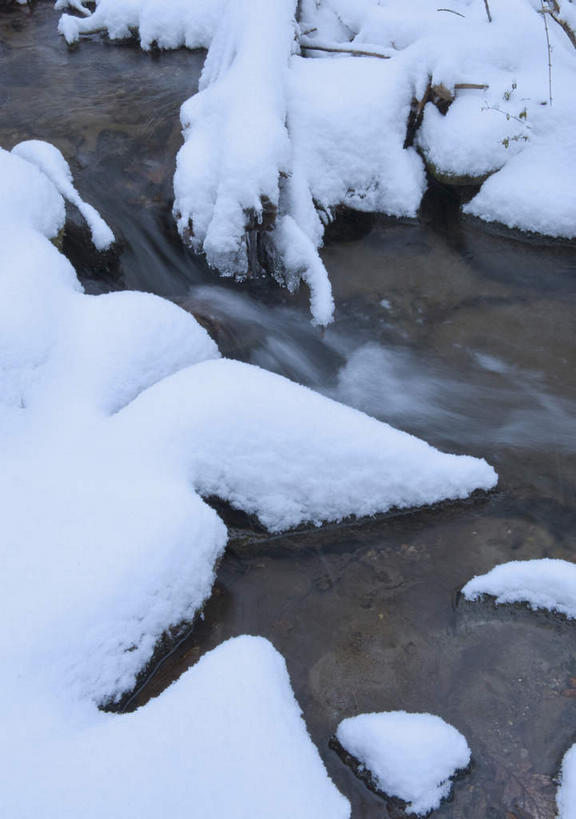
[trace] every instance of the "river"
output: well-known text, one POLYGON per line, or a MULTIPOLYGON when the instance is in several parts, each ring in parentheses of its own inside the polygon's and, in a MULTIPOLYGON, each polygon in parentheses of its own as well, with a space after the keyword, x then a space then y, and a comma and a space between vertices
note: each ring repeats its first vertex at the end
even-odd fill
POLYGON ((575 351, 576 245, 534 242, 461 219, 454 194, 436 187, 427 193, 418 222, 364 216, 342 217, 330 228, 323 256, 335 288, 336 322, 323 333, 310 324, 305 291, 293 297, 266 279, 237 284, 219 279, 201 259, 182 247, 171 218, 171 181, 180 138, 178 106, 195 91, 204 56, 201 52, 143 53, 133 44, 111 44, 96 36, 70 51, 56 32, 57 15, 50 3, 39 2, 30 10, 18 7, 0 10, 0 144, 7 149, 22 139, 41 138, 55 143, 70 161, 80 193, 100 210, 120 239, 121 253, 98 256, 89 249, 87 233, 73 213, 64 246, 89 293, 126 288, 146 290, 174 300, 197 315, 216 337, 224 353, 283 374, 422 437, 439 448, 485 457, 500 472, 499 488, 489 496, 427 510, 269 537, 241 515, 224 510, 232 536, 204 617, 128 703, 135 708, 157 694, 205 652, 229 637, 245 633, 267 636, 285 657, 294 689, 313 738, 335 783, 352 802, 354 819, 404 816, 399 807, 370 792, 328 744, 340 719, 363 712, 400 709, 437 713, 464 733, 473 751, 472 770, 456 783, 454 800, 443 805, 434 816, 472 819, 554 817, 554 782, 563 754, 576 738, 576 665, 574 624, 553 615, 460 600, 457 591, 470 577, 511 559, 555 557, 574 561, 576 518, 575 351))

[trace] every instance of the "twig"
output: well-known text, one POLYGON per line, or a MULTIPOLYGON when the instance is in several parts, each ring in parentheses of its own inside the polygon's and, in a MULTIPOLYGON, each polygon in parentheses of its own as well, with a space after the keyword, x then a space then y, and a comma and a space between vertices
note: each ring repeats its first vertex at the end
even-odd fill
POLYGON ((488 0, 484 0, 485 9, 487 14, 488 20, 491 24, 492 18, 489 5, 488 0))
POLYGON ((314 41, 302 42, 301 40, 301 47, 305 50, 313 50, 337 53, 348 53, 357 56, 377 57, 383 59, 390 59, 390 55, 386 55, 380 52, 370 51, 360 49, 356 49, 349 46, 344 46, 337 44, 328 44, 314 41))
POLYGON ((465 15, 461 14, 461 13, 451 9, 447 8, 439 8, 438 7, 437 12, 447 12, 452 13, 465 19, 465 15))
POLYGON ((526 127, 526 129, 531 130, 531 126, 526 122, 526 115, 522 111, 523 116, 518 116, 514 115, 495 106, 489 106, 487 105, 481 108, 482 111, 489 110, 495 111, 505 116, 508 120, 512 119, 517 121, 526 127))
POLYGON ((547 15, 546 10, 544 4, 544 0, 541 0, 541 9, 543 16, 544 21, 547 44, 548 58, 548 75, 549 97, 549 102, 552 106, 552 74, 551 51, 551 46, 550 42, 548 25, 547 20, 547 15))
POLYGON ((455 90, 460 89, 470 89, 485 90, 490 87, 488 84, 468 83, 457 83, 453 86, 455 90))

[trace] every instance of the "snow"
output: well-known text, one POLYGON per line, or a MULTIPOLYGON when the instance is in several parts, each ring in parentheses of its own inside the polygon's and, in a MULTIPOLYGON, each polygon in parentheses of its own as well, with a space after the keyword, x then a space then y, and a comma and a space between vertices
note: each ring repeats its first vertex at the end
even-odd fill
POLYGON ((491 23, 482 0, 455 0, 447 11, 428 0, 322 0, 318 2, 247 0, 98 0, 92 14, 81 3, 58 0, 56 8, 75 7, 83 16, 62 15, 59 28, 70 44, 86 33, 104 31, 114 40, 138 31, 142 48, 205 47, 209 49, 198 95, 184 102, 181 112, 184 142, 176 161, 174 214, 181 234, 220 274, 241 279, 264 268, 292 291, 303 282, 309 287, 313 322, 324 326, 332 320, 334 307, 328 273, 319 254, 325 227, 340 206, 399 217, 416 217, 426 185, 423 157, 433 174, 451 184, 482 184, 479 192, 464 208, 465 213, 509 227, 566 239, 576 236, 576 169, 571 159, 575 151, 576 117, 571 95, 576 77, 576 52, 570 38, 551 15, 573 25, 576 14, 568 2, 546 8, 553 61, 550 97, 547 42, 541 5, 534 0, 491 0, 491 23), (421 111, 413 138, 408 132, 409 117, 417 110, 421 111), (431 99, 440 94, 446 100, 442 113, 431 99))
POLYGON ((65 160, 54 147, 35 141, 0 153, 0 548, 1 650, 4 663, 0 710, 5 746, 0 814, 21 817, 157 817, 161 808, 172 816, 305 817, 348 817, 349 807, 330 782, 300 718, 282 660, 267 642, 249 637, 227 643, 203 659, 160 698, 134 714, 120 717, 98 711, 97 704, 116 702, 133 689, 161 637, 181 623, 191 623, 212 590, 216 564, 226 545, 227 528, 200 496, 215 495, 258 517, 270 530, 458 498, 495 485, 496 473, 484 460, 441 453, 424 442, 257 367, 221 358, 215 343, 189 313, 151 294, 124 292, 85 296, 72 267, 53 242, 65 224, 64 194, 87 215, 97 247, 111 239, 111 230, 80 198, 65 160))
POLYGON ((71 266, 49 240, 63 228, 64 204, 56 185, 73 185, 61 156, 51 146, 36 144, 1 153, 0 284, 2 312, 0 440, 3 468, 0 475, 2 572, 0 590, 3 606, 0 646, 4 660, 1 715, 4 744, 0 814, 21 817, 156 817, 163 811, 175 817, 291 817, 345 819, 350 807, 332 784, 309 737, 293 695, 284 661, 267 641, 250 636, 231 640, 205 656, 159 698, 135 713, 120 717, 97 710, 96 704, 115 699, 133 687, 161 635, 171 626, 192 618, 212 588, 215 563, 226 544, 226 530, 216 513, 199 498, 171 458, 149 453, 145 424, 128 431, 122 409, 137 395, 174 372, 220 355, 215 344, 188 313, 161 299, 143 293, 116 293, 96 297, 84 296, 71 266))
POLYGON ((239 508, 257 515, 268 530, 277 531, 309 521, 338 520, 350 515, 369 515, 390 510, 433 503, 446 497, 465 498, 476 488, 491 489, 497 480, 494 471, 484 460, 441 453, 420 440, 278 376, 240 362, 222 359, 203 363, 166 379, 142 395, 114 419, 127 435, 139 426, 149 429, 147 446, 166 457, 173 452, 203 495, 217 494, 239 508), (228 420, 231 406, 234 410, 232 423, 228 420))
POLYGON ((83 17, 64 14, 60 18, 59 31, 70 45, 77 42, 82 35, 104 30, 112 40, 127 39, 138 31, 141 48, 148 50, 155 46, 161 49, 173 49, 183 47, 194 49, 208 47, 223 11, 226 0, 196 0, 192 3, 185 0, 97 0, 93 13, 88 9, 85 0, 57 0, 54 8, 62 10, 70 7, 81 13, 83 17))
POLYGON ((288 172, 289 142, 286 124, 285 88, 293 37, 292 23, 297 0, 278 0, 274 5, 265 0, 239 0, 229 6, 221 21, 211 45, 200 81, 200 92, 182 105, 181 116, 185 142, 178 154, 174 181, 175 197, 174 207, 180 232, 188 236, 192 246, 205 252, 208 262, 225 275, 245 276, 248 272, 248 253, 245 234, 247 221, 262 222, 264 202, 277 209, 279 197, 279 174, 288 172), (266 49, 260 46, 265 39, 266 49))
MULTIPOLYGON (((120 817, 124 819, 144 819, 166 815, 180 819, 196 816, 213 819, 231 816, 241 819, 294 819, 346 819, 350 814, 348 802, 333 786, 310 739, 293 694, 284 661, 266 639, 245 636, 230 640, 207 654, 159 697, 134 713, 120 716, 96 710, 91 703, 66 699, 68 691, 47 693, 41 683, 52 682, 46 674, 19 682, 18 690, 7 689, 14 698, 3 714, 3 735, 10 752, 3 755, 3 782, 0 803, 1 815, 26 819, 41 816, 50 819, 120 817)), ((35 656, 36 663, 46 659, 40 651, 35 656)))
POLYGON ((512 228, 563 238, 576 237, 576 169, 572 160, 576 146, 576 113, 571 99, 576 75, 576 51, 569 35, 559 23, 575 26, 576 14, 571 3, 544 4, 552 57, 551 76, 543 8, 537 0, 490 0, 491 22, 483 0, 454 0, 447 11, 428 0, 319 0, 266 2, 255 0, 98 0, 92 13, 76 0, 57 0, 57 8, 75 7, 82 16, 62 15, 59 29, 71 44, 84 34, 104 30, 114 40, 138 31, 142 48, 205 47, 209 49, 199 94, 184 103, 181 112, 184 142, 177 159, 174 211, 181 235, 223 275, 244 278, 264 267, 292 291, 303 281, 310 289, 313 321, 323 326, 332 320, 334 308, 328 273, 319 254, 325 228, 339 206, 403 217, 416 217, 426 184, 423 158, 433 174, 449 184, 481 184, 479 192, 464 208, 465 213, 512 228), (412 146, 408 126, 410 112, 420 111, 412 146), (432 100, 436 94, 446 100, 442 112, 432 100), (261 233, 257 252, 254 231, 261 233))
POLYGON ((562 762, 560 777, 560 784, 556 796, 556 800, 558 811, 558 819, 575 819, 576 815, 576 743, 566 753, 562 762))
POLYGON ((532 609, 546 609, 558 612, 572 619, 576 618, 576 565, 563 560, 544 558, 522 561, 513 561, 496 566, 486 574, 475 576, 462 588, 462 594, 466 599, 474 601, 485 595, 494 596, 496 604, 517 603, 527 603, 532 609))
POLYGON ((328 212, 340 203, 360 211, 378 211, 397 216, 415 216, 425 188, 423 163, 413 148, 403 149, 412 90, 410 78, 395 61, 344 56, 334 59, 293 59, 291 75, 290 130, 295 152, 294 164, 305 175, 311 195, 320 208, 328 212))
POLYGON ((436 808, 449 794, 452 786, 451 779, 458 770, 465 769, 470 761, 471 753, 465 737, 455 728, 436 715, 422 713, 408 713, 404 711, 362 714, 342 721, 338 727, 336 736, 343 748, 364 766, 371 775, 374 785, 382 792, 408 802, 407 814, 423 815, 436 808))
POLYGON ((21 157, 37 167, 51 180, 58 191, 68 201, 76 206, 90 227, 93 243, 98 250, 105 250, 115 241, 112 231, 93 207, 82 199, 73 184, 71 171, 66 161, 58 149, 48 143, 38 140, 30 140, 20 143, 13 149, 13 153, 21 157))

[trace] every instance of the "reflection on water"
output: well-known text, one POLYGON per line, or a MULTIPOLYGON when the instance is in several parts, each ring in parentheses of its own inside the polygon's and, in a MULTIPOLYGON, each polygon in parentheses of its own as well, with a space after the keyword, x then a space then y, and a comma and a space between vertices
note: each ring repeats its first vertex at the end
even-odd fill
POLYGON ((573 624, 542 614, 458 602, 456 592, 470 577, 506 560, 542 557, 575 558, 574 343, 576 252, 573 246, 525 244, 461 221, 449 196, 429 195, 418 224, 359 218, 353 227, 335 224, 323 255, 335 287, 336 322, 323 333, 310 325, 305 293, 292 297, 269 282, 255 279, 242 288, 219 279, 180 244, 170 215, 173 160, 180 143, 178 106, 196 87, 203 55, 183 52, 153 56, 94 37, 70 53, 55 32, 56 16, 50 3, 38 3, 32 15, 22 9, 0 10, 0 142, 5 148, 31 136, 52 140, 72 162, 82 195, 98 207, 121 239, 118 256, 95 257, 80 226, 71 225, 66 247, 90 292, 127 287, 149 290, 175 300, 199 316, 217 338, 224 352, 283 374, 417 434, 445 449, 486 457, 501 474, 499 491, 483 501, 267 539, 235 529, 204 621, 153 678, 136 703, 158 692, 201 654, 228 637, 245 632, 267 635, 285 656, 299 703, 332 777, 352 801, 354 819, 396 815, 358 781, 327 745, 339 719, 361 712, 388 709, 429 710, 449 720, 466 735, 475 757, 471 774, 457 784, 455 798, 435 814, 453 819, 553 817, 554 777, 562 755, 576 735, 576 666, 573 624))

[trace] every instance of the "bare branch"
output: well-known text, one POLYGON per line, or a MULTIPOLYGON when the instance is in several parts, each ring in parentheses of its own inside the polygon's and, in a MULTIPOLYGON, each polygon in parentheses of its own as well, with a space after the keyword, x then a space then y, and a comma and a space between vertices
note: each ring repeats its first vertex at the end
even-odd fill
POLYGON ((545 28, 548 57, 548 75, 549 97, 549 102, 552 106, 552 77, 551 48, 547 18, 548 17, 547 10, 544 5, 544 0, 541 0, 541 10, 543 17, 545 28))
POLYGON ((465 15, 461 14, 461 13, 451 9, 447 8, 438 8, 437 11, 440 12, 448 12, 454 14, 463 18, 465 18, 465 15))
POLYGON ((390 55, 377 51, 359 49, 351 46, 343 45, 336 43, 325 43, 312 40, 305 41, 301 39, 301 47, 305 50, 312 50, 337 53, 351 54, 355 56, 359 56, 376 57, 382 59, 390 59, 390 55))
POLYGON ((576 49, 576 34, 567 22, 558 16, 559 9, 556 3, 555 6, 555 10, 543 8, 538 11, 544 15, 549 15, 563 30, 574 47, 576 49))

